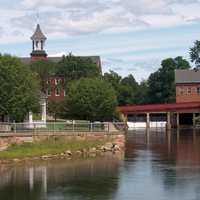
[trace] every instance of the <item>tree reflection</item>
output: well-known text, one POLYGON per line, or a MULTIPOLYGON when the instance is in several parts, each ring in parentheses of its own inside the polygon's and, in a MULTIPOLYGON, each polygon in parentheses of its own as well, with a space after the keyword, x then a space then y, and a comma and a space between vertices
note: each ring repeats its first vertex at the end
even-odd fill
POLYGON ((69 161, 64 161, 50 162, 28 167, 15 167, 5 173, 1 176, 0 189, 0 196, 2 200, 28 200, 63 199, 97 199, 107 199, 111 197, 116 191, 118 187, 119 171, 119 166, 120 162, 116 157, 116 159, 108 157, 110 158, 104 158, 92 160, 76 161, 71 162, 69 161))

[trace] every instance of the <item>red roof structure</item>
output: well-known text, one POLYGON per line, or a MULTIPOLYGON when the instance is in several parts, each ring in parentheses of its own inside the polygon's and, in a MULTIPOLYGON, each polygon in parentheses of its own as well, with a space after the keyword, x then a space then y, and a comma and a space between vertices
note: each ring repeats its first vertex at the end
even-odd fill
POLYGON ((193 102, 191 103, 179 103, 161 104, 157 104, 139 105, 134 105, 120 106, 119 105, 118 110, 124 114, 130 114, 145 113, 149 112, 153 113, 164 112, 185 112, 193 110, 193 109, 198 110, 200 111, 200 102, 193 102))

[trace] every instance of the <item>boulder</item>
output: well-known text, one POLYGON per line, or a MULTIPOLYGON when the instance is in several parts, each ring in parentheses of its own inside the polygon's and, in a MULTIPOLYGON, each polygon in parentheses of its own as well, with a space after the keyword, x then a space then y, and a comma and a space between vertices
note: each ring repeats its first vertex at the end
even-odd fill
POLYGON ((73 153, 69 150, 68 150, 64 152, 66 155, 71 156, 72 154, 73 153))

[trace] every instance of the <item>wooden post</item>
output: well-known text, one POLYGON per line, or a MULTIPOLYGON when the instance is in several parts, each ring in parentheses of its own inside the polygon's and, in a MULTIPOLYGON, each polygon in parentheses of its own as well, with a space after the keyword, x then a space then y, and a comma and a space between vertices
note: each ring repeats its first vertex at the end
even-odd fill
POLYGON ((167 129, 170 130, 171 128, 171 115, 169 111, 167 114, 167 129))
POLYGON ((197 114, 193 113, 193 127, 197 126, 196 125, 196 115, 197 114))
POLYGON ((150 113, 147 113, 146 116, 146 127, 147 129, 150 128, 150 113))
POLYGON ((180 126, 180 115, 181 114, 177 113, 176 122, 178 123, 176 124, 178 129, 180 126))

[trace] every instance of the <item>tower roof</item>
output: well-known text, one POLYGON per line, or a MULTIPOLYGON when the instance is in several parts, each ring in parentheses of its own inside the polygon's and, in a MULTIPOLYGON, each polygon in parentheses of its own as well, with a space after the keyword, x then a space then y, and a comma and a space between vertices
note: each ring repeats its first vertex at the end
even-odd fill
POLYGON ((32 35, 31 40, 46 40, 47 38, 46 37, 42 32, 39 24, 37 24, 36 30, 34 34, 32 35))

